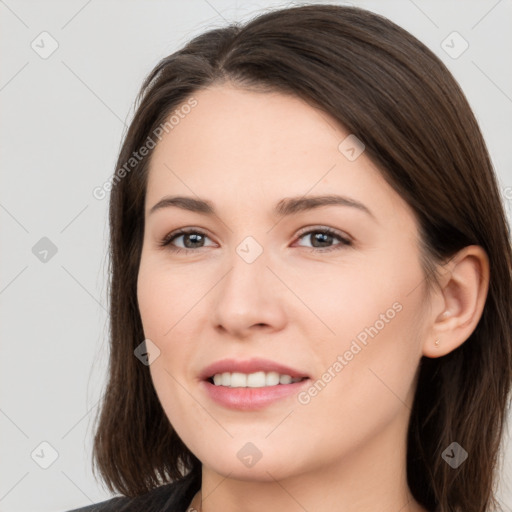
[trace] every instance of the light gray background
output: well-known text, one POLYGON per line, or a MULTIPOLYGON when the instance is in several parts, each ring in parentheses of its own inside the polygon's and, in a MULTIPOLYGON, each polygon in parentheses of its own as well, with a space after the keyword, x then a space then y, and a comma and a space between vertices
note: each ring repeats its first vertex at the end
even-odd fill
MULTIPOLYGON (((133 113, 133 101, 144 77, 158 61, 207 28, 223 26, 230 20, 243 20, 273 6, 293 5, 289 2, 237 2, 225 0, 159 1, 0 1, 0 37, 1 167, 0 210, 2 259, 0 278, 2 353, 0 361, 0 422, 1 436, 0 511, 62 511, 110 497, 91 474, 92 418, 104 386, 107 359, 106 264, 108 199, 95 200, 91 190, 107 181, 114 167, 122 136, 133 113), (45 236, 57 247, 57 253, 42 263, 31 249, 45 236), (46 30, 58 44, 57 50, 45 60, 31 47, 32 41, 40 53, 51 49, 49 36, 38 36, 46 30), (37 465, 51 462, 52 450, 39 443, 47 441, 59 455, 47 470, 37 465)), ((414 34, 445 61, 462 86, 480 122, 498 174, 509 217, 512 200, 511 146, 512 136, 512 75, 510 66, 512 51, 512 1, 457 1, 383 0, 352 2, 385 15, 414 34), (456 59, 448 55, 440 44, 455 30, 470 46, 456 59)), ((507 512, 512 511, 512 448, 506 438, 499 496, 507 512)), ((452 46, 460 51, 462 40, 457 35, 452 46)))

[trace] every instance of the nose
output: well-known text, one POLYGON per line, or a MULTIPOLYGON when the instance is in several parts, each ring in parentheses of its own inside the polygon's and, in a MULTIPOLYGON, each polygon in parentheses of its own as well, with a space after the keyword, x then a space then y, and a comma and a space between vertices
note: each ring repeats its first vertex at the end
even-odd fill
POLYGON ((265 250, 255 261, 248 263, 234 251, 230 260, 231 268, 215 288, 216 292, 212 298, 214 306, 213 321, 215 328, 229 334, 237 339, 246 339, 256 332, 261 331, 273 332, 283 329, 286 324, 285 297, 285 287, 268 267, 268 261, 265 250))

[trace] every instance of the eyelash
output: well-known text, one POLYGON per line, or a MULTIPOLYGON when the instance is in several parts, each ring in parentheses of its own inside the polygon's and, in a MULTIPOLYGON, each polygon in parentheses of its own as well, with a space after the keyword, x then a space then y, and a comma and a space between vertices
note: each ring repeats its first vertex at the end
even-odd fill
MULTIPOLYGON (((336 237, 341 243, 325 248, 319 248, 311 247, 309 252, 318 252, 323 253, 341 249, 347 246, 352 246, 352 241, 331 228, 325 227, 315 228, 302 232, 297 235, 299 239, 307 235, 310 235, 314 233, 320 233, 336 237)), ((202 231, 197 229, 182 229, 176 232, 173 232, 165 236, 158 244, 159 246, 164 247, 176 253, 189 253, 196 252, 204 247, 193 249, 177 247, 170 243, 182 235, 193 234, 198 234, 205 237, 209 236, 202 231)))

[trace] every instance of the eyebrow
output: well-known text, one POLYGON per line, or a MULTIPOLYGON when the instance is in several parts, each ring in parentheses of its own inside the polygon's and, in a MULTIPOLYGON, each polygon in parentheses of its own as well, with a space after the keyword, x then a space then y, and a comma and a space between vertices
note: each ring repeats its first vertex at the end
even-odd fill
MULTIPOLYGON (((362 203, 346 196, 334 195, 323 195, 319 196, 307 196, 285 198, 279 201, 275 206, 273 212, 276 216, 281 217, 289 216, 297 213, 325 206, 333 205, 351 207, 366 213, 374 219, 375 217, 371 210, 362 203)), ((217 216, 214 205, 210 201, 186 196, 165 196, 149 210, 149 215, 159 210, 170 207, 177 207, 186 210, 210 216, 217 216)))

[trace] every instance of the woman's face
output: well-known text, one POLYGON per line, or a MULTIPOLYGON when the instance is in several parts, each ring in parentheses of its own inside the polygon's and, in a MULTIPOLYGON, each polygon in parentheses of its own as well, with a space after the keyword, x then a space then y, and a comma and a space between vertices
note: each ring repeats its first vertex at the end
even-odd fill
POLYGON ((198 103, 179 118, 154 150, 149 171, 145 215, 145 232, 138 282, 138 299, 145 337, 158 347, 150 367, 153 383, 166 415, 185 444, 210 470, 239 479, 271 480, 350 463, 381 464, 399 452, 405 458, 405 440, 416 375, 424 340, 425 280, 420 264, 417 227, 411 209, 380 175, 355 138, 340 128, 332 117, 297 98, 276 93, 255 93, 225 85, 209 88, 194 95, 198 103), (181 196, 188 199, 170 201, 151 211, 161 200, 181 196))

